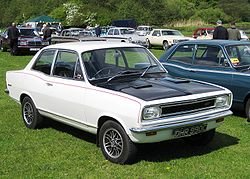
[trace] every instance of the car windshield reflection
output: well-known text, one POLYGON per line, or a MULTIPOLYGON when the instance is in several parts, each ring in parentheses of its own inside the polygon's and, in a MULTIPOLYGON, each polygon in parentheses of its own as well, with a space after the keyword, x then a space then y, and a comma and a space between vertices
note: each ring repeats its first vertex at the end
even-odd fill
POLYGON ((140 77, 143 72, 150 66, 154 66, 154 68, 150 68, 145 72, 149 74, 152 73, 165 73, 165 71, 158 63, 154 58, 146 49, 138 47, 139 48, 115 48, 96 50, 86 52, 82 53, 82 57, 87 74, 89 79, 92 80, 107 78, 113 78, 111 77, 116 76, 115 78, 123 76, 129 76, 131 75, 140 77))

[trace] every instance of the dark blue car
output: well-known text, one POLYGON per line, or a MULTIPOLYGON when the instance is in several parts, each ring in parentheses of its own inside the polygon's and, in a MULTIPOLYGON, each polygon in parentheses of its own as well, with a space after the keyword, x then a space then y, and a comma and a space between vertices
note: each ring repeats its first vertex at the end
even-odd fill
POLYGON ((171 75, 175 76, 195 79, 212 83, 225 87, 229 89, 233 92, 233 109, 240 110, 244 110, 249 122, 250 120, 250 42, 248 41, 215 40, 194 40, 177 44, 164 53, 160 60, 160 61, 168 71, 171 75))

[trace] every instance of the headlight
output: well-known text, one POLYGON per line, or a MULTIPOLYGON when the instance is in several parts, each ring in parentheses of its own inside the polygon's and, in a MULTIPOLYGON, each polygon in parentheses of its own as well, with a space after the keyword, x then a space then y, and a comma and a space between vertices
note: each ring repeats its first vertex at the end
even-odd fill
POLYGON ((229 107, 231 102, 231 98, 230 95, 223 95, 225 96, 220 96, 216 98, 215 105, 215 106, 220 108, 221 107, 229 107))
POLYGON ((29 43, 26 41, 20 41, 20 45, 27 45, 29 43))
POLYGON ((159 107, 154 106, 152 107, 148 107, 143 110, 143 119, 145 120, 149 120, 160 117, 162 111, 161 110, 159 107))

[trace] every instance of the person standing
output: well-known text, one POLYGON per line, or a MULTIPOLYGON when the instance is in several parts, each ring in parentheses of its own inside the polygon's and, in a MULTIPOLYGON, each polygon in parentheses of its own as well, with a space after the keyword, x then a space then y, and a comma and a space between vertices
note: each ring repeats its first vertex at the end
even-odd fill
POLYGON ((99 37, 100 37, 101 33, 101 29, 99 25, 96 25, 95 30, 96 36, 99 37))
POLYGON ((228 39, 231 40, 240 40, 241 39, 241 35, 240 32, 236 27, 235 22, 233 22, 232 21, 231 26, 232 27, 228 28, 228 39))
POLYGON ((15 23, 11 23, 13 24, 8 28, 7 33, 10 46, 10 53, 11 55, 15 55, 17 54, 18 44, 18 38, 20 35, 20 33, 16 27, 16 24, 15 23))
POLYGON ((43 33, 43 39, 49 42, 50 45, 51 43, 51 36, 52 32, 49 26, 47 25, 49 24, 44 24, 43 27, 42 31, 43 33))
POLYGON ((223 21, 219 20, 217 21, 217 25, 214 30, 213 35, 213 39, 222 39, 227 40, 228 38, 228 32, 226 28, 222 26, 222 22, 223 21))

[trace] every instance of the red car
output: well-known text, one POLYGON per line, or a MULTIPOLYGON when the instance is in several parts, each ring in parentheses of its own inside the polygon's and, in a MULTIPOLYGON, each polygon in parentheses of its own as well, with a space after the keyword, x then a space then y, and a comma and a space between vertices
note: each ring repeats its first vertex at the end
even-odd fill
POLYGON ((214 29, 213 27, 209 27, 207 28, 198 28, 194 31, 193 36, 193 38, 198 39, 212 39, 214 29))

